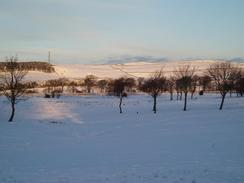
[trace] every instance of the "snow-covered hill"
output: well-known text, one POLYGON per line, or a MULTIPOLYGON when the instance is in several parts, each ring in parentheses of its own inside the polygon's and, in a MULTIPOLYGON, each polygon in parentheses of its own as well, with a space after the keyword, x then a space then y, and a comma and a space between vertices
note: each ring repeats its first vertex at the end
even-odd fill
MULTIPOLYGON (((218 61, 210 60, 196 60, 194 61, 171 61, 158 63, 140 62, 121 64, 58 64, 54 66, 56 72, 51 74, 39 72, 35 71, 29 72, 27 79, 32 80, 38 81, 58 78, 62 77, 69 78, 83 78, 87 75, 95 75, 100 78, 117 78, 122 76, 133 77, 147 77, 151 75, 156 71, 162 69, 166 72, 167 75, 171 74, 177 67, 184 65, 190 65, 197 68, 200 72, 205 70, 211 64, 218 61)), ((233 63, 240 66, 244 68, 244 63, 233 63)))

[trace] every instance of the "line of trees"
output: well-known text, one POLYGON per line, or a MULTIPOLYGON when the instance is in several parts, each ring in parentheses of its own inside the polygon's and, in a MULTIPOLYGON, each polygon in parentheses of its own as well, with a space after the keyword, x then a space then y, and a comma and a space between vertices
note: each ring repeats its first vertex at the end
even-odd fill
MULTIPOLYGON (((39 71, 49 73, 55 72, 55 71, 54 67, 50 64, 46 62, 41 62, 37 61, 35 62, 17 62, 16 64, 16 68, 17 66, 20 70, 31 71, 39 71)), ((6 62, 0 62, 0 71, 4 71, 6 66, 6 62)), ((7 61, 10 58, 6 58, 7 61)), ((14 58, 17 60, 17 57, 14 58)))
POLYGON ((144 92, 149 94, 153 99, 153 112, 156 113, 157 109, 157 97, 165 92, 170 92, 170 100, 174 100, 174 93, 176 93, 176 100, 184 100, 183 110, 186 111, 188 98, 193 99, 198 89, 199 94, 202 95, 207 91, 218 91, 221 95, 222 98, 219 109, 222 110, 225 97, 228 92, 231 94, 236 91, 237 95, 243 96, 244 91, 244 75, 242 70, 229 62, 222 62, 220 63, 215 63, 211 65, 202 73, 197 73, 198 68, 188 65, 184 65, 177 68, 175 70, 170 76, 166 77, 166 74, 163 69, 156 71, 150 78, 130 78, 124 77, 116 79, 100 79, 93 75, 87 75, 84 79, 77 82, 62 78, 55 80, 48 80, 46 86, 58 87, 62 86, 62 92, 64 86, 71 87, 73 92, 84 93, 89 94, 94 93, 94 89, 99 89, 98 93, 114 95, 119 97, 119 105, 120 113, 122 113, 121 107, 123 99, 128 93, 135 92, 144 92), (78 87, 83 87, 83 90, 79 91, 78 87))
POLYGON ((243 70, 228 62, 215 63, 210 65, 205 72, 197 73, 197 68, 186 65, 178 67, 170 76, 162 69, 160 71, 156 71, 151 77, 145 78, 133 78, 123 77, 116 79, 106 78, 108 79, 100 79, 93 75, 89 75, 81 80, 71 80, 64 78, 49 80, 44 83, 40 84, 36 82, 26 82, 24 79, 27 73, 26 68, 20 67, 16 57, 11 57, 6 59, 0 75, 0 93, 6 96, 11 105, 11 113, 9 121, 13 120, 15 112, 15 105, 20 101, 25 100, 29 90, 39 87, 44 87, 45 94, 51 93, 52 98, 56 95, 58 96, 65 91, 72 93, 78 93, 89 94, 94 93, 95 89, 99 93, 117 96, 119 99, 119 113, 123 112, 122 108, 123 98, 132 93, 139 92, 143 92, 152 96, 153 101, 153 105, 152 109, 155 114, 157 111, 157 97, 166 92, 170 93, 170 97, 169 100, 174 100, 174 94, 176 94, 176 100, 183 100, 183 110, 186 111, 188 98, 193 99, 196 92, 198 91, 201 96, 206 92, 211 91, 218 91, 221 96, 221 102, 219 108, 221 110, 223 109, 224 101, 227 94, 229 92, 231 96, 233 92, 236 92, 238 96, 243 96, 244 90, 244 74, 243 70))

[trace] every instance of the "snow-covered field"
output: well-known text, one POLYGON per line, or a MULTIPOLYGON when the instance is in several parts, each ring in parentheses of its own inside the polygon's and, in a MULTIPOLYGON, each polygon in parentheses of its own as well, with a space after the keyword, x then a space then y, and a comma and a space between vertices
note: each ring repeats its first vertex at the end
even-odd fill
MULTIPOLYGON (((221 61, 209 60, 196 60, 192 61, 173 61, 154 63, 144 62, 140 62, 120 64, 58 64, 54 65, 56 73, 46 73, 35 71, 30 71, 25 79, 35 81, 40 81, 52 79, 63 78, 61 77, 76 79, 83 78, 91 74, 96 76, 100 78, 107 78, 130 77, 148 77, 152 75, 156 71, 163 69, 166 76, 170 75, 179 67, 185 65, 189 65, 196 68, 199 73, 205 72, 209 65, 221 61)), ((232 62, 239 67, 244 68, 244 63, 236 63, 232 62)))
POLYGON ((199 99, 189 100, 188 111, 182 111, 183 101, 169 101, 169 96, 164 95, 158 99, 158 114, 153 114, 151 110, 152 106, 151 96, 130 96, 124 100, 124 114, 118 114, 118 99, 114 97, 101 96, 71 97, 66 96, 59 99, 45 99, 41 97, 34 97, 18 105, 14 123, 8 123, 9 106, 4 98, 0 97, 0 183, 7 183, 244 183, 244 98, 227 97, 223 112, 218 110, 220 99, 217 95, 196 96, 199 99))

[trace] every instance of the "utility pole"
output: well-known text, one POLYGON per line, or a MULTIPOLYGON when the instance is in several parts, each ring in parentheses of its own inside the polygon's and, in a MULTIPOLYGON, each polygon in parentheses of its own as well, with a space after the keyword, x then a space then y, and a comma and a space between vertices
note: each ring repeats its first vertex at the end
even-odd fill
POLYGON ((48 55, 48 63, 51 64, 51 54, 49 50, 48 55))

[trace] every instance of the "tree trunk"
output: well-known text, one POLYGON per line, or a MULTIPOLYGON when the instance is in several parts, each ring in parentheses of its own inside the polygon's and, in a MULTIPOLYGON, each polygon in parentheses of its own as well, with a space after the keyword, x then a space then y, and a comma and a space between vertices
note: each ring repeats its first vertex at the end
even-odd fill
POLYGON ((120 95, 120 101, 119 105, 120 113, 122 113, 122 106, 121 108, 122 103, 122 99, 123 97, 121 92, 120 95))
POLYGON ((226 94, 225 92, 223 95, 222 93, 222 98, 220 108, 219 106, 219 110, 222 110, 225 98, 226 94))
POLYGON ((156 100, 157 96, 153 96, 154 101, 153 108, 153 112, 156 113, 156 100))
POLYGON ((191 94, 191 99, 193 99, 194 93, 193 91, 191 94))
POLYGON ((170 100, 173 100, 173 92, 170 92, 170 100))
POLYGON ((11 104, 11 108, 12 110, 10 118, 9 117, 9 122, 12 122, 15 114, 15 103, 13 101, 11 104))
POLYGON ((182 100, 182 92, 180 92, 180 100, 182 100))
POLYGON ((187 101, 187 92, 185 92, 184 105, 184 109, 182 110, 186 111, 187 101))

